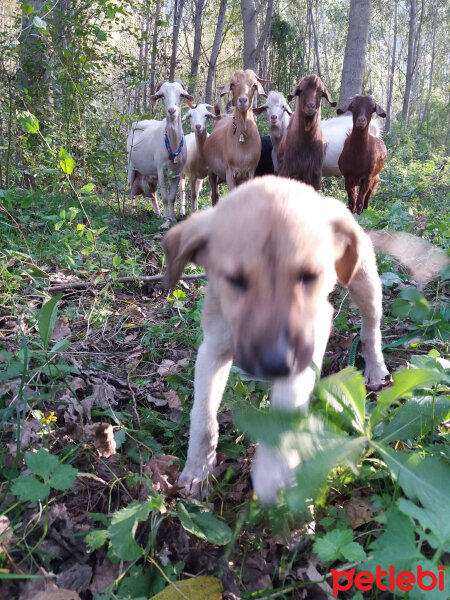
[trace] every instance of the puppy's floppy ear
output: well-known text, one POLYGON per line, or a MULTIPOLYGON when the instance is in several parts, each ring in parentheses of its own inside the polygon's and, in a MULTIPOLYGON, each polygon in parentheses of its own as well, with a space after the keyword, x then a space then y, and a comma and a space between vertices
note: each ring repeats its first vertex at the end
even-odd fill
POLYGON ((361 253, 361 245, 363 232, 349 212, 348 217, 344 217, 331 223, 334 232, 335 242, 335 268, 338 280, 343 286, 348 286, 356 272, 360 263, 361 253))
POLYGON ((161 244, 166 256, 166 270, 162 283, 163 287, 167 289, 174 287, 181 275, 185 265, 189 262, 195 262, 196 264, 204 266, 204 261, 206 257, 206 252, 214 209, 208 209, 190 217, 185 221, 176 225, 169 230, 162 239, 161 244))

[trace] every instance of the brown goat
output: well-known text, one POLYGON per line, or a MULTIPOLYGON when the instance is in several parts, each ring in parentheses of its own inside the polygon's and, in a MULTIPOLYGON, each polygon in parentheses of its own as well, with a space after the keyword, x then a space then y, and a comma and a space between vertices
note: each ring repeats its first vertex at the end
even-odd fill
POLYGON ((320 124, 322 98, 326 98, 331 106, 336 106, 321 79, 316 75, 309 75, 302 78, 296 87, 293 94, 288 96, 288 102, 297 95, 297 105, 286 132, 278 149, 278 175, 302 181, 313 186, 316 190, 320 189, 323 163, 326 141, 323 136, 320 124))
POLYGON ((386 117, 386 113, 376 102, 373 96, 365 96, 357 95, 344 106, 336 111, 340 115, 350 110, 353 114, 353 128, 351 133, 345 141, 343 149, 338 162, 340 170, 345 180, 345 185, 348 196, 348 208, 353 213, 361 214, 363 210, 368 208, 371 195, 375 193, 380 181, 379 174, 385 162, 387 154, 386 146, 381 139, 370 134, 369 129, 372 113, 376 112, 381 117, 386 117))
POLYGON ((217 202, 218 196, 217 185, 225 180, 230 191, 243 182, 253 177, 261 152, 261 143, 259 133, 254 119, 252 107, 254 93, 257 92, 261 95, 266 96, 261 82, 268 83, 258 78, 251 69, 236 71, 230 80, 222 89, 221 96, 231 91, 233 96, 233 114, 216 120, 212 132, 206 140, 204 146, 204 155, 209 174, 213 206, 217 202))

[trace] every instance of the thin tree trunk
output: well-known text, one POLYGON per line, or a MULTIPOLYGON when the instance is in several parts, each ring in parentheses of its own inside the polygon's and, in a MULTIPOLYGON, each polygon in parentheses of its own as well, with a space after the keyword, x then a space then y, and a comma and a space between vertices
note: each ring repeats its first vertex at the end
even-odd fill
POLYGON ((155 83, 157 50, 158 46, 158 41, 159 25, 161 6, 161 0, 157 0, 154 21, 154 30, 152 40, 151 66, 150 83, 150 95, 153 95, 155 93, 156 83, 155 83))
POLYGON ((438 7, 439 6, 435 5, 435 12, 433 20, 432 35, 432 46, 431 59, 429 79, 428 89, 424 107, 421 122, 422 127, 427 117, 428 108, 431 95, 433 80, 434 72, 435 58, 436 50, 435 52, 438 17, 438 7))
POLYGON ((410 114, 410 99, 414 75, 418 60, 421 31, 424 14, 424 0, 422 0, 421 11, 421 15, 418 27, 416 27, 417 19, 417 0, 410 0, 410 16, 408 42, 407 68, 406 73, 405 91, 403 100, 402 113, 403 118, 408 121, 410 114))
POLYGON ((174 11, 174 18, 172 36, 172 52, 171 56, 170 65, 169 80, 173 81, 175 77, 176 61, 178 46, 179 33, 185 0, 175 0, 174 11))
POLYGON ((264 26, 258 41, 257 40, 257 18, 261 8, 266 4, 262 1, 257 10, 254 0, 241 0, 241 11, 244 33, 243 56, 243 63, 244 69, 251 69, 256 71, 258 56, 261 52, 270 30, 273 11, 273 0, 267 0, 266 9, 266 16, 264 26))
POLYGON ((194 23, 194 37, 193 52, 191 60, 191 73, 190 71, 191 79, 188 88, 189 93, 193 95, 195 91, 198 73, 202 36, 202 20, 203 12, 206 0, 195 0, 194 23))
POLYGON ((349 98, 361 93, 364 73, 366 53, 371 15, 371 0, 350 0, 350 5, 348 29, 341 82, 339 104, 340 106, 349 98))
POLYGON ((385 131, 388 132, 390 131, 391 118, 391 112, 393 91, 394 81, 394 76, 396 61, 397 30, 397 18, 398 0, 394 0, 394 15, 393 32, 392 55, 390 69, 388 69, 387 101, 386 110, 385 131))
POLYGON ((216 64, 220 49, 221 42, 225 21, 227 4, 227 0, 221 0, 220 3, 215 34, 208 66, 208 72, 205 93, 205 103, 212 104, 212 85, 216 70, 216 64))
POLYGON ((316 60, 317 70, 317 74, 322 78, 320 66, 319 52, 317 35, 315 23, 313 14, 312 5, 312 0, 307 0, 307 6, 309 13, 310 17, 310 21, 314 39, 314 45, 316 60))

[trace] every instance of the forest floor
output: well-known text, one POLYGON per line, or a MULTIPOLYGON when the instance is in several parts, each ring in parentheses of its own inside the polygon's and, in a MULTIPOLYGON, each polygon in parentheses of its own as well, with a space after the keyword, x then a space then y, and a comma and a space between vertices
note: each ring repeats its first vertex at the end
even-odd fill
MULTIPOLYGON (((331 473, 325 493, 307 513, 295 517, 281 500, 273 509, 262 508, 253 496, 249 472, 255 444, 233 421, 234 408, 246 402, 260 409, 268 406, 269 386, 246 376, 238 367, 233 367, 219 415, 220 437, 214 487, 204 504, 180 497, 177 479, 185 460, 196 351, 201 340, 200 318, 205 281, 184 281, 169 295, 156 284, 139 281, 139 277, 163 272, 160 223, 141 203, 138 214, 125 216, 91 193, 80 194, 89 222, 74 197, 17 190, 4 197, 1 289, 0 301, 0 372, 1 446, 0 515, 0 600, 48 598, 57 588, 76 591, 83 600, 151 598, 175 581, 206 575, 214 577, 169 597, 199 599, 228 598, 328 598, 331 592, 330 561, 319 559, 312 542, 333 529, 351 529, 355 540, 364 548, 380 531, 377 519, 386 496, 394 497, 394 485, 379 474, 340 468, 331 473), (53 463, 36 465, 26 457, 40 450, 57 457, 53 463), (78 281, 101 281, 108 274, 108 284, 81 290, 69 288, 78 281), (53 285, 70 285, 45 310, 53 285), (136 283, 117 283, 114 278, 136 275, 136 283), (62 464, 78 471, 61 470, 61 481, 52 478, 62 464)), ((449 215, 443 164, 422 162, 403 172, 399 166, 388 170, 371 209, 359 219, 363 226, 414 231, 445 247, 449 215)), ((406 312, 395 317, 391 309, 403 289, 416 286, 398 264, 386 257, 378 257, 384 292, 383 336, 387 367, 392 371, 408 366, 412 354, 446 356, 448 347, 425 318, 406 312)), ((362 357, 353 360, 360 319, 343 289, 336 289, 331 299, 335 309, 334 329, 325 356, 323 375, 338 372, 350 363, 362 369, 362 357)), ((443 309, 445 278, 433 282, 420 292, 426 303, 448 323, 443 309)), ((344 198, 341 185, 328 181, 329 192, 344 198)), ((442 423, 438 434, 445 436, 448 427, 442 423)))

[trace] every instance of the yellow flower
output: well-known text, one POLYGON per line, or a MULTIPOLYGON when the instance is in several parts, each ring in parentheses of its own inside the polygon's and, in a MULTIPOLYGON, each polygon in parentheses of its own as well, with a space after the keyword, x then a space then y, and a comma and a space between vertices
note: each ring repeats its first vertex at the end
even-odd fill
POLYGON ((55 422, 57 421, 57 417, 55 415, 53 411, 51 411, 47 416, 43 415, 41 418, 41 422, 44 424, 49 425, 53 422, 55 422))

